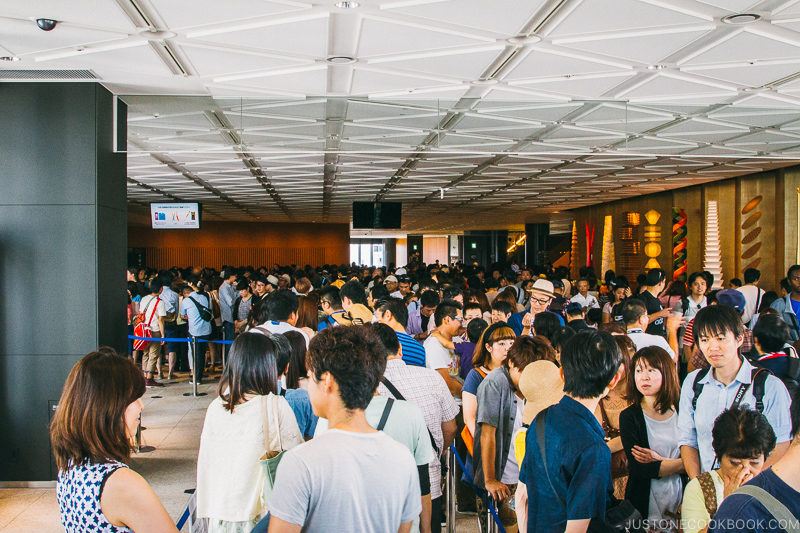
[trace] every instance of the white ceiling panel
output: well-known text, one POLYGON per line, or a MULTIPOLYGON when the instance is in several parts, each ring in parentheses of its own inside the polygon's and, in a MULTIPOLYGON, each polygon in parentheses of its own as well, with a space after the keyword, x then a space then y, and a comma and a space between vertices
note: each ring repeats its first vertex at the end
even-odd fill
POLYGON ((348 222, 353 199, 406 201, 405 230, 474 229, 476 217, 447 218, 453 208, 477 214, 482 227, 508 227, 564 209, 799 163, 800 154, 800 5, 736 0, 588 0, 564 2, 501 0, 362 0, 354 10, 335 6, 333 0, 313 4, 292 0, 151 0, 136 4, 87 0, 26 2, 11 0, 0 4, 0 70, 86 69, 129 104, 128 192, 134 210, 148 201, 179 198, 203 201, 211 218, 348 222), (720 20, 726 14, 753 8, 764 18, 752 24, 731 27, 720 20), (46 15, 61 21, 51 33, 38 30, 33 19, 46 15), (148 27, 164 33, 138 35, 148 27))

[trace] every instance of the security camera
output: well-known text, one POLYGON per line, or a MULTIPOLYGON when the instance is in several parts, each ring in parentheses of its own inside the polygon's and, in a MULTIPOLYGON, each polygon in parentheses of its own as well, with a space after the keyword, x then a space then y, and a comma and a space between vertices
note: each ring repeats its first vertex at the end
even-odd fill
POLYGON ((57 20, 42 18, 38 18, 40 19, 36 19, 36 23, 39 28, 44 31, 51 31, 55 28, 58 23, 57 20))

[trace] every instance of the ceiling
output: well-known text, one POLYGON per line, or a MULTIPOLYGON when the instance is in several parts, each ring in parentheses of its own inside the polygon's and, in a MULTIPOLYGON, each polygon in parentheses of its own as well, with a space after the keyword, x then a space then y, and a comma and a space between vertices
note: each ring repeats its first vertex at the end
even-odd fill
POLYGON ((128 197, 133 216, 144 213, 150 200, 202 201, 207 220, 347 222, 353 200, 403 201, 404 230, 429 232, 513 227, 572 208, 800 163, 800 0, 361 0, 354 2, 273 0, 4 0, 0 5, 0 55, 16 61, 0 61, 0 80, 95 78, 128 103, 128 197), (726 16, 750 12, 761 18, 746 24, 726 23, 726 16), (52 32, 38 29, 36 17, 61 21, 52 32))

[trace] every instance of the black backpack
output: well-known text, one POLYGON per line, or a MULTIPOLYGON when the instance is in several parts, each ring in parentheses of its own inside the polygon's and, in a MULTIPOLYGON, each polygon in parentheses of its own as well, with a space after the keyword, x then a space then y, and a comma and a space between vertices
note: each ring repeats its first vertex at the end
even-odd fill
MULTIPOLYGON (((790 411, 792 423, 792 435, 794 435, 800 427, 800 358, 788 356, 789 363, 787 373, 785 376, 776 375, 785 385, 790 396, 791 402, 791 407, 790 411)), ((755 366, 760 366, 757 360, 750 362, 755 366)))
MULTIPOLYGON (((772 374, 769 370, 765 368, 758 367, 752 369, 751 378, 751 384, 742 384, 738 391, 731 408, 738 407, 745 393, 751 385, 753 388, 753 395, 756 401, 756 408, 759 413, 763 413, 764 409, 763 399, 765 391, 765 384, 768 376, 772 374)), ((701 381, 709 373, 710 369, 709 367, 698 372, 695 377, 692 386, 693 390, 692 409, 696 411, 697 400, 702 392, 704 385, 701 381)))

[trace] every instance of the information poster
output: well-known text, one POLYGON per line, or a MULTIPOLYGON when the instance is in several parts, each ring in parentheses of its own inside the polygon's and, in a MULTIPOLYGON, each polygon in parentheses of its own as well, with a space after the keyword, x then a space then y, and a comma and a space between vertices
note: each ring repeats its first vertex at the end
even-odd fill
POLYGON ((197 203, 150 203, 152 229, 200 229, 200 205, 197 203))

